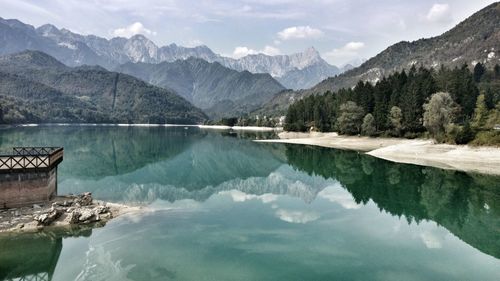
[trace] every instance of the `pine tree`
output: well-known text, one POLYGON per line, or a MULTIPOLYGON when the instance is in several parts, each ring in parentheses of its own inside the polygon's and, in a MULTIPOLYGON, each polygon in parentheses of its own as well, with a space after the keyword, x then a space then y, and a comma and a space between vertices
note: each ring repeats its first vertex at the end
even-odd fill
POLYGON ((388 80, 384 78, 377 84, 374 90, 374 103, 373 116, 375 121, 375 125, 378 131, 382 131, 386 129, 387 123, 387 117, 389 101, 392 93, 392 89, 391 85, 388 80))
POLYGON ((485 74, 486 70, 484 66, 480 63, 477 63, 474 68, 473 77, 474 75, 474 80, 477 84, 478 83, 480 82, 483 75, 485 74))

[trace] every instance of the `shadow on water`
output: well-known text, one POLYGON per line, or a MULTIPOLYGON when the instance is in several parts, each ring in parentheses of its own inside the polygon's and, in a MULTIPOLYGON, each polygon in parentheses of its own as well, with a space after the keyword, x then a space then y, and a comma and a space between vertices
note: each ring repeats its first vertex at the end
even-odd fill
POLYGON ((0 280, 36 280, 45 281, 52 280, 63 246, 63 239, 69 237, 90 237, 93 229, 89 226, 82 228, 63 228, 51 230, 47 230, 39 233, 22 233, 4 234, 0 235, 0 280))
POLYGON ((472 174, 413 165, 397 164, 354 152, 296 145, 287 145, 286 154, 289 164, 298 170, 313 175, 317 175, 338 180, 345 189, 350 192, 356 202, 366 204, 371 200, 376 203, 379 209, 399 217, 405 217, 409 223, 413 221, 418 223, 424 220, 431 220, 444 227, 465 242, 479 250, 500 259, 500 177, 472 174))

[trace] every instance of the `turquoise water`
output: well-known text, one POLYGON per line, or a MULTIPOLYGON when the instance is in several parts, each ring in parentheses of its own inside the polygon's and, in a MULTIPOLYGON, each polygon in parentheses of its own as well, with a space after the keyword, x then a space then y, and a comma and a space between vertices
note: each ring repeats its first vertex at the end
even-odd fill
POLYGON ((251 139, 269 137, 265 134, 238 134, 187 128, 79 127, 31 127, 1 130, 0 145, 2 149, 20 145, 59 145, 65 148, 64 160, 59 168, 59 193, 78 193, 90 190, 97 199, 149 206, 147 212, 117 218, 104 227, 91 230, 31 235, 0 236, 0 280, 38 276, 53 280, 500 280, 500 178, 392 163, 353 152, 294 145, 254 143, 251 139))

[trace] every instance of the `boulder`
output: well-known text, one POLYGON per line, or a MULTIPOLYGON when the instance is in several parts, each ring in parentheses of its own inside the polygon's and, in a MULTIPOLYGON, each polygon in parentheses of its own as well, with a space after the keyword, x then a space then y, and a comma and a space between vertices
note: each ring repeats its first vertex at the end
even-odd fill
POLYGON ((51 209, 49 212, 40 214, 34 216, 34 220, 44 225, 49 225, 59 217, 62 213, 62 211, 57 209, 51 209))

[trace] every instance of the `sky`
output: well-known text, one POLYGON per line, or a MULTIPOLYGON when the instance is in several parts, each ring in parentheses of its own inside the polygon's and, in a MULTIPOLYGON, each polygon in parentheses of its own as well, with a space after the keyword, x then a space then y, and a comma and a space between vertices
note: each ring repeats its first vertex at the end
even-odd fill
POLYGON ((409 41, 436 36, 446 31, 477 11, 494 2, 489 0, 455 0, 451 1, 421 0, 278 0, 233 0, 229 1, 199 0, 134 0, 0 0, 0 16, 7 19, 15 18, 36 27, 48 23, 82 34, 93 34, 107 38, 119 36, 128 37, 138 34, 143 34, 160 46, 174 43, 185 46, 208 45, 214 52, 227 56, 238 58, 248 54, 261 53, 271 55, 296 53, 312 46, 318 50, 323 58, 330 63, 338 66, 372 57, 389 46, 402 40, 409 41))

